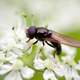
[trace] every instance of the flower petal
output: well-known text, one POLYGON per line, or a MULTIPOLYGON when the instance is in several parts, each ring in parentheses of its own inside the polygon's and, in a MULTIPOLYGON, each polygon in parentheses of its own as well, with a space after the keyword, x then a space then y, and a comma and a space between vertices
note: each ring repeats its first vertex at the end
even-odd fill
POLYGON ((78 77, 78 75, 76 71, 68 65, 66 63, 64 71, 65 72, 64 76, 66 80, 71 80, 76 77, 78 77))
POLYGON ((34 73, 34 72, 31 68, 26 67, 22 68, 21 72, 24 79, 25 78, 29 79, 33 77, 34 73))
POLYGON ((7 55, 6 56, 6 60, 10 62, 16 59, 17 58, 17 54, 16 56, 14 52, 9 51, 7 55))
POLYGON ((22 80, 20 73, 17 71, 13 71, 11 72, 6 76, 4 80, 22 80))
POLYGON ((80 80, 80 76, 75 78, 73 79, 75 80, 80 80))
POLYGON ((62 45, 62 48, 63 52, 64 52, 68 55, 75 55, 76 51, 76 48, 71 47, 66 45, 62 45))
POLYGON ((57 78, 56 78, 54 73, 53 72, 49 70, 45 70, 44 74, 43 75, 44 80, 50 80, 48 79, 53 80, 57 80, 57 78))
POLYGON ((45 68, 44 63, 44 62, 39 56, 38 54, 35 58, 34 63, 34 67, 37 69, 44 69, 45 68))
POLYGON ((17 57, 23 56, 21 55, 23 54, 21 50, 17 48, 15 48, 14 47, 13 52, 17 57))
POLYGON ((75 64, 75 69, 80 70, 80 60, 76 66, 75 64))
POLYGON ((5 63, 5 54, 4 53, 0 51, 0 66, 4 61, 5 63))
POLYGON ((53 69, 56 74, 61 77, 64 75, 64 66, 59 64, 56 64, 56 67, 53 69))
POLYGON ((10 64, 4 64, 6 65, 1 65, 0 68, 0 75, 3 75, 11 70, 12 68, 10 64))

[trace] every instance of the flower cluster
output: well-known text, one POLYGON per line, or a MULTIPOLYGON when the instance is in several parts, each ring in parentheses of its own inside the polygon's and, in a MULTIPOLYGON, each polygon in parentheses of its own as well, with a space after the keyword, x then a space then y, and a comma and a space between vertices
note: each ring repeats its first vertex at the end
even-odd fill
MULTIPOLYGON (((50 53, 45 56, 48 56, 44 59, 43 60, 40 54, 37 54, 34 61, 34 67, 38 70, 42 70, 43 68, 44 71, 43 76, 44 80, 50 80, 48 79, 53 80, 58 80, 60 78, 64 78, 64 80, 80 80, 80 74, 79 76, 80 66, 80 60, 79 63, 76 63, 74 60, 75 55, 76 51, 76 49, 71 47, 65 46, 64 45, 61 47, 65 48, 64 51, 64 52, 68 54, 64 55, 66 56, 61 56, 60 60, 59 58, 60 57, 56 55, 55 57, 51 54, 50 53), (69 55, 68 53, 69 52, 69 55)), ((47 45, 46 50, 50 50, 47 45)))
POLYGON ((29 79, 33 77, 33 75, 35 72, 33 69, 24 64, 24 63, 21 58, 22 58, 24 54, 24 50, 25 52, 27 48, 28 49, 29 46, 27 46, 28 44, 26 42, 26 37, 24 31, 24 29, 20 28, 15 28, 15 30, 11 30, 14 28, 10 29, 6 35, 1 39, 0 44, 0 75, 5 75, 5 76, 4 80, 16 80, 29 79))
POLYGON ((42 46, 40 42, 37 45, 36 43, 37 48, 35 50, 32 45, 32 48, 31 46, 32 44, 34 40, 33 40, 28 43, 26 43, 27 37, 26 39, 25 30, 21 27, 17 27, 19 28, 13 28, 13 31, 11 28, 8 32, 0 41, 0 75, 5 76, 4 79, 5 80, 19 80, 30 79, 34 77, 36 75, 33 75, 37 72, 35 71, 42 71, 43 73, 42 72, 43 78, 45 80, 58 80, 59 78, 63 78, 65 80, 80 80, 80 74, 79 76, 80 66, 80 60, 77 64, 74 60, 75 55, 76 51, 76 49, 74 48, 62 45, 62 49, 65 54, 66 55, 61 56, 55 55, 55 57, 53 56, 54 52, 54 49, 49 46, 45 44, 45 46, 44 47, 40 47, 42 46), (25 58, 24 60, 24 55, 29 55, 25 58), (27 62, 29 61, 30 59, 32 63, 27 62), (31 63, 31 67, 30 65, 31 63))

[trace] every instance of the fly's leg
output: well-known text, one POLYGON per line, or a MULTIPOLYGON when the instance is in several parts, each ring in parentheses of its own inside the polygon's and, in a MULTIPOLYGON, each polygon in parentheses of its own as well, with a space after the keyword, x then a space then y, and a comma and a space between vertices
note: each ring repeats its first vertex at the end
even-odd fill
MULTIPOLYGON (((49 42, 45 41, 48 45, 54 48, 55 48, 54 54, 55 53, 58 55, 62 54, 61 53, 61 47, 60 43, 56 42, 52 42, 48 43, 49 42), (51 43, 51 44, 50 45, 50 43, 51 43)), ((55 55, 54 56, 55 58, 55 55)))
POLYGON ((39 52, 41 52, 45 44, 44 41, 42 41, 43 47, 40 48, 39 52))
POLYGON ((53 55, 55 57, 56 50, 55 46, 51 43, 49 43, 46 41, 45 41, 47 44, 55 49, 53 55))
POLYGON ((38 41, 38 40, 34 42, 33 45, 37 43, 38 41))
MULTIPOLYGON (((43 47, 45 45, 44 41, 42 41, 43 47)), ((33 45, 37 43, 38 41, 38 40, 34 42, 33 45)), ((41 52, 42 48, 41 48, 39 52, 41 52)))
MULTIPOLYGON (((38 40, 34 42, 33 45, 37 43, 38 41, 38 40)), ((28 39, 26 42, 28 43, 31 39, 28 39)))
POLYGON ((45 41, 48 45, 54 48, 56 47, 54 45, 49 43, 46 41, 45 41))
MULTIPOLYGON (((37 43, 38 41, 39 40, 35 41, 36 42, 32 43, 33 45, 37 43)), ((28 43, 31 39, 28 39, 26 42, 28 43)), ((30 48, 31 50, 31 46, 26 50, 27 52, 30 48)))
POLYGON ((29 39, 25 42, 27 43, 32 39, 29 39))
POLYGON ((42 41, 44 47, 45 44, 44 41, 42 41))

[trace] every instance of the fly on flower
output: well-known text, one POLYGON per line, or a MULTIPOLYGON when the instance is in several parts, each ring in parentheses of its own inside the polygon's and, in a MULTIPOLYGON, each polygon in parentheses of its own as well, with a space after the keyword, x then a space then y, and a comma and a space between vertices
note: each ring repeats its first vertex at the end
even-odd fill
POLYGON ((39 40, 40 41, 43 43, 43 46, 45 42, 46 43, 50 46, 56 49, 56 54, 59 55, 60 55, 61 51, 61 44, 63 44, 75 47, 80 47, 80 41, 74 39, 70 37, 64 35, 56 32, 54 31, 52 31, 42 27, 36 28, 36 26, 32 26, 26 30, 26 36, 30 39, 27 41, 29 41, 34 38, 35 38, 38 40, 32 44, 36 44, 39 40))

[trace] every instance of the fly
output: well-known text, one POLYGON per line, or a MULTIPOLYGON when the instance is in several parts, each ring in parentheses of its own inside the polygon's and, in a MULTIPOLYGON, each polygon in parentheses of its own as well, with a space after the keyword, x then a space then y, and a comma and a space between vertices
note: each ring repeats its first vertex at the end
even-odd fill
POLYGON ((34 38, 38 39, 32 44, 36 44, 39 40, 40 41, 43 43, 44 46, 45 43, 54 48, 55 48, 57 53, 55 54, 60 55, 61 51, 62 51, 61 44, 63 44, 75 47, 79 47, 80 49, 80 41, 74 39, 70 37, 64 35, 56 32, 54 31, 49 30, 43 27, 41 27, 37 28, 36 26, 32 26, 26 30, 26 36, 30 39, 27 41, 29 41, 34 38))

